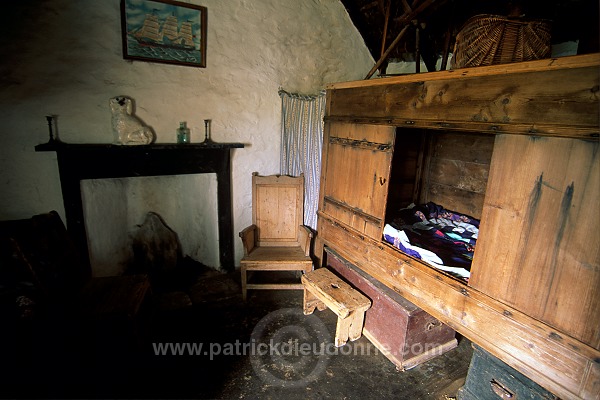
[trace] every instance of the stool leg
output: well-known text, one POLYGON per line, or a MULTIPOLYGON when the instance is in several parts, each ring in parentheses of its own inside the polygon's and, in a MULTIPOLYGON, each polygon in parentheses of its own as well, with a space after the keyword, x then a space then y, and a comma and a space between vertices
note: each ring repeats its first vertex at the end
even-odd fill
POLYGON ((352 341, 356 340, 360 338, 362 334, 363 324, 364 322, 365 312, 356 310, 357 311, 352 312, 348 318, 352 319, 351 324, 349 330, 349 339, 352 341))
POLYGON ((313 313, 316 307, 319 307, 322 303, 319 299, 315 297, 313 293, 311 293, 305 286, 304 290, 303 305, 303 311, 304 315, 309 315, 313 313))
POLYGON ((350 327, 352 322, 352 318, 348 317, 343 319, 338 317, 337 322, 335 338, 335 346, 338 347, 345 345, 348 340, 350 327))
POLYGON ((316 306, 319 311, 323 311, 328 308, 326 304, 321 301, 318 301, 316 305, 316 306))
POLYGON ((240 269, 241 271, 241 277, 242 295, 243 301, 246 301, 247 297, 247 275, 246 268, 243 264, 240 269))

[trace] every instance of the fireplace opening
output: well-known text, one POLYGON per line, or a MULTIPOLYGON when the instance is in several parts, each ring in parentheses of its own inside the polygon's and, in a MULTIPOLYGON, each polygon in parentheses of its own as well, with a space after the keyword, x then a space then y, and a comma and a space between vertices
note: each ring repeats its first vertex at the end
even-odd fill
MULTIPOLYGON (((211 228, 218 229, 218 247, 219 263, 213 263, 226 271, 234 270, 231 168, 231 150, 245 147, 242 143, 156 144, 145 146, 121 146, 109 144, 69 144, 62 142, 51 141, 36 146, 36 151, 51 151, 56 152, 66 217, 67 228, 74 239, 76 245, 86 261, 86 275, 99 276, 118 274, 123 268, 123 260, 128 251, 120 245, 128 235, 128 229, 115 233, 106 228, 107 224, 94 223, 105 220, 105 215, 119 215, 119 219, 111 224, 131 227, 132 213, 129 208, 131 194, 127 191, 117 191, 111 195, 99 195, 94 190, 82 195, 82 187, 92 187, 103 179, 115 179, 147 177, 154 179, 171 176, 216 174, 216 202, 206 189, 214 184, 214 178, 210 181, 202 180, 203 184, 195 185, 200 189, 191 196, 182 197, 184 203, 177 203, 179 193, 167 185, 158 184, 148 191, 153 196, 141 196, 141 202, 145 204, 144 213, 153 202, 152 198, 161 197, 165 199, 161 204, 180 204, 171 208, 183 208, 201 205, 202 209, 211 211, 197 216, 187 210, 177 215, 183 222, 175 229, 192 230, 201 225, 205 230, 193 232, 193 236, 180 232, 185 250, 185 237, 193 241, 193 245, 201 248, 192 253, 205 257, 214 246, 206 242, 203 232, 214 232, 211 228), (95 270, 91 269, 89 245, 97 246, 103 242, 115 246, 116 262, 113 254, 102 253, 106 258, 95 257, 95 270), (87 235, 98 226, 102 226, 106 229, 89 242, 87 235), (90 218, 96 216, 96 221, 86 221, 86 212, 90 218), (212 219, 207 224, 205 218, 209 213, 212 219), (83 202, 86 197, 88 202, 85 212, 83 202), (124 204, 128 205, 125 209, 115 210, 124 204), (213 215, 217 216, 215 225, 213 215)), ((121 183, 123 187, 129 189, 130 183, 121 183)), ((164 217, 172 218, 164 212, 160 212, 164 217)), ((176 217, 172 225, 177 225, 176 217)))
POLYGON ((216 270, 220 270, 217 194, 217 176, 213 173, 170 176, 157 176, 99 179, 86 179, 81 181, 81 193, 85 226, 92 276, 110 276, 121 275, 135 264, 135 241, 140 229, 148 219, 148 215, 155 215, 177 236, 181 252, 180 260, 187 259, 216 270))

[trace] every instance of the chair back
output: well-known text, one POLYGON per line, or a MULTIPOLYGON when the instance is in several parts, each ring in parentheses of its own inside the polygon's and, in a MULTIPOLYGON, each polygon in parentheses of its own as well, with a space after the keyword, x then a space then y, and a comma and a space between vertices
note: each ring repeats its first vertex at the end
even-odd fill
POLYGON ((297 246, 299 242, 299 226, 303 225, 304 207, 304 176, 294 177, 282 175, 261 176, 253 172, 252 181, 252 222, 258 229, 257 245, 261 247, 282 246, 297 246))

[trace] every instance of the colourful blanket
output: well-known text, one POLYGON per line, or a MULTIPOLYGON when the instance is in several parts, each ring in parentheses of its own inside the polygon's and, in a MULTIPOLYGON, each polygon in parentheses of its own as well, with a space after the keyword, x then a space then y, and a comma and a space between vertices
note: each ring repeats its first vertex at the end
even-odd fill
POLYGON ((463 214, 448 210, 437 204, 431 202, 421 205, 412 205, 396 212, 391 222, 384 227, 384 240, 408 254, 424 261, 428 264, 462 278, 468 279, 479 228, 479 220, 463 214))

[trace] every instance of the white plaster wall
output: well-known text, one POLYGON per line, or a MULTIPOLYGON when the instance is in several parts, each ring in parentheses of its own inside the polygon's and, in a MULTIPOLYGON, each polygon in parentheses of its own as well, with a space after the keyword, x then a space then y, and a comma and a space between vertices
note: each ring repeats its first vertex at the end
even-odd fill
MULTIPOLYGON (((45 115, 57 114, 60 139, 73 143, 108 143, 113 140, 107 99, 116 95, 129 95, 136 101, 137 115, 156 131, 159 142, 174 142, 178 121, 187 121, 192 130, 192 142, 203 138, 203 119, 212 118, 213 140, 225 142, 244 142, 246 147, 232 152, 234 233, 249 225, 251 204, 250 175, 254 170, 266 175, 279 172, 280 124, 280 100, 277 93, 278 88, 307 94, 316 93, 329 82, 362 79, 374 62, 339 0, 194 0, 190 2, 208 7, 208 36, 207 69, 122 60, 119 0, 24 0, 4 4, 0 19, 0 219, 24 218, 54 209, 64 215, 55 153, 34 153, 34 146, 48 139, 45 115)), ((143 192, 150 195, 127 199, 138 184, 113 183, 106 194, 86 194, 93 204, 86 212, 101 217, 108 213, 123 217, 117 207, 122 201, 135 202, 137 209, 128 208, 126 222, 129 231, 141 222, 150 202, 179 200, 204 205, 210 210, 216 210, 210 190, 196 189, 216 186, 209 175, 190 183, 168 183, 161 179, 145 182, 143 192)), ((174 216, 173 210, 179 208, 186 212, 186 205, 166 206, 167 221, 179 233, 202 239, 211 235, 214 227, 210 217, 174 216)), ((94 242, 100 264, 111 264, 111 253, 102 250, 107 243, 121 238, 105 235, 94 242)), ((213 257, 206 249, 189 244, 188 250, 194 258, 213 257)), ((235 262, 242 258, 241 242, 235 237, 235 262)), ((88 186, 106 188, 109 184, 97 183, 88 186)))
POLYGON ((86 223, 88 234, 88 246, 93 276, 109 276, 120 275, 126 268, 133 255, 129 233, 133 225, 129 221, 127 179, 103 179, 101 180, 85 180, 81 182, 82 199, 84 206, 84 219, 86 223))

